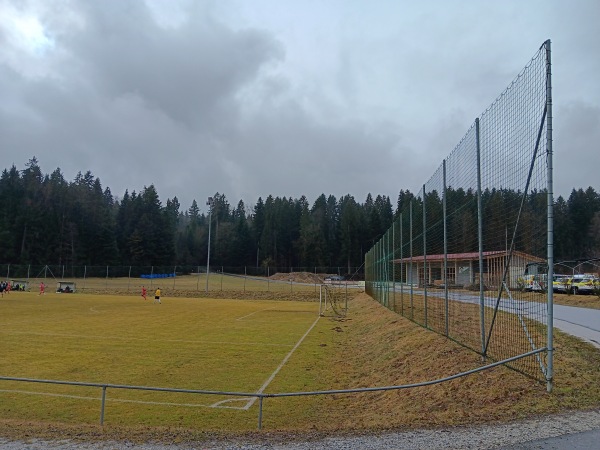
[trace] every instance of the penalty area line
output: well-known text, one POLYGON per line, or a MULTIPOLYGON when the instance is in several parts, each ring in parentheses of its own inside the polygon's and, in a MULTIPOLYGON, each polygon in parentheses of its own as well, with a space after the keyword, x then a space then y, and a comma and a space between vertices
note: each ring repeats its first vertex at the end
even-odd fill
MULTIPOLYGON (((292 355, 316 325, 320 318, 320 315, 317 318, 302 337, 299 340, 291 350, 284 358, 280 364, 263 384, 255 394, 262 394, 264 391, 287 362, 291 357, 292 355)), ((257 401, 257 397, 253 397, 248 400, 247 404, 240 409, 247 410, 257 401)), ((232 399, 219 402, 211 406, 218 407, 223 407, 222 404, 232 401, 239 401, 242 399, 232 399)))
MULTIPOLYGON (((109 395, 106 399, 107 402, 122 403, 129 403, 163 406, 197 407, 206 408, 213 408, 213 406, 206 404, 184 403, 149 401, 113 398, 112 398, 109 395)), ((10 390, 0 389, 0 393, 13 393, 44 396, 51 397, 65 398, 81 400, 101 401, 101 397, 80 396, 76 395, 62 394, 43 392, 20 390, 10 390)), ((231 409, 243 409, 236 407, 227 407, 231 409)))
POLYGON ((244 316, 237 318, 236 321, 240 321, 245 319, 246 318, 251 316, 260 312, 266 311, 271 309, 273 308, 266 308, 264 309, 258 310, 244 316))

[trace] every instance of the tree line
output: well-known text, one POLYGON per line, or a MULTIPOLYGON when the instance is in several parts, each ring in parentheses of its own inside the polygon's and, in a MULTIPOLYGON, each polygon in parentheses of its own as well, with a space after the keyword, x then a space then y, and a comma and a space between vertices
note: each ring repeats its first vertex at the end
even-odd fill
MULTIPOLYGON (((36 158, 32 158, 21 171, 14 166, 3 170, 0 179, 0 259, 2 263, 21 264, 170 266, 175 265, 206 265, 208 249, 209 214, 201 212, 195 199, 187 209, 183 209, 176 196, 162 204, 153 184, 138 192, 127 192, 118 201, 91 171, 78 173, 73 181, 67 181, 58 168, 50 174, 43 174, 36 158)), ((221 193, 214 194, 211 212, 211 265, 234 267, 342 267, 349 273, 362 265, 365 253, 378 241, 415 196, 409 191, 401 190, 394 208, 389 196, 368 194, 364 202, 360 202, 350 195, 339 197, 322 194, 311 204, 306 197, 292 198, 268 196, 249 208, 241 199, 234 207, 221 193)), ((600 195, 591 187, 572 191, 568 200, 558 196, 555 206, 555 259, 566 259, 600 256, 600 195)), ((505 206, 519 193, 507 191, 487 191, 485 222, 491 224, 507 214, 505 206)), ((471 227, 477 216, 468 208, 454 217, 456 233, 471 227)), ((474 192, 459 190, 448 191, 448 201, 472 203, 474 192)), ((441 200, 437 192, 426 195, 427 210, 441 217, 441 200)), ((463 241, 450 251, 471 251, 476 242, 472 233, 463 232, 463 241)), ((502 242, 501 233, 487 233, 502 242)))

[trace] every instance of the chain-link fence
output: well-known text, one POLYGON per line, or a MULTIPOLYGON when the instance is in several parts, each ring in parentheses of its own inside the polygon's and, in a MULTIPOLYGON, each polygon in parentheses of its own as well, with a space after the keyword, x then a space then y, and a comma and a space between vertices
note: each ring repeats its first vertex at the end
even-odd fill
POLYGON ((207 274, 207 266, 111 266, 41 265, 19 264, 0 264, 0 279, 11 281, 13 285, 21 287, 25 290, 35 290, 41 282, 53 290, 55 282, 58 287, 66 282, 72 282, 79 292, 102 291, 139 292, 142 285, 148 288, 160 287, 168 292, 179 291, 184 293, 225 291, 229 290, 257 292, 298 292, 302 287, 306 291, 308 287, 314 292, 318 293, 317 287, 322 284, 356 284, 364 279, 363 267, 305 267, 247 266, 212 266, 207 274))
POLYGON ((529 375, 547 381, 550 390, 552 375, 552 304, 552 182, 550 41, 547 41, 512 83, 474 123, 456 147, 398 217, 392 226, 366 256, 365 267, 367 292, 387 307, 492 359, 500 360, 546 347, 547 352, 515 361, 513 367, 529 375))

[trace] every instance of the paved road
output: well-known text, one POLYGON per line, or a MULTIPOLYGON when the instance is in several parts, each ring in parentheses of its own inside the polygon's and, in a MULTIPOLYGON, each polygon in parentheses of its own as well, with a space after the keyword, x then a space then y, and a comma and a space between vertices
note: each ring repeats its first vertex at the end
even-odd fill
MULTIPOLYGON (((559 329, 573 336, 578 337, 600 348, 600 310, 594 309, 559 305, 554 304, 554 327, 559 329)), ((518 306, 506 299, 502 299, 500 303, 499 309, 513 313, 517 312, 516 307, 524 316, 528 316, 528 311, 535 311, 539 309, 540 303, 517 301, 518 306)), ((470 303, 479 304, 479 296, 461 293, 449 292, 450 300, 470 303)), ((444 293, 437 290, 433 291, 428 291, 428 296, 444 297, 444 293)), ((422 295, 424 291, 415 289, 413 294, 422 295)), ((530 318, 535 319, 535 316, 529 315, 530 318)), ((401 291, 397 287, 396 292, 401 291)), ((486 305, 490 303, 486 299, 486 305)))
POLYGON ((600 448, 600 429, 593 430, 543 439, 540 439, 508 446, 500 447, 501 450, 572 450, 574 449, 591 450, 600 448))
MULTIPOLYGON (((554 327, 574 336, 579 337, 584 340, 590 342, 600 349, 600 310, 567 306, 559 305, 554 305, 554 327)), ((600 448, 600 444, 597 448, 600 448)))

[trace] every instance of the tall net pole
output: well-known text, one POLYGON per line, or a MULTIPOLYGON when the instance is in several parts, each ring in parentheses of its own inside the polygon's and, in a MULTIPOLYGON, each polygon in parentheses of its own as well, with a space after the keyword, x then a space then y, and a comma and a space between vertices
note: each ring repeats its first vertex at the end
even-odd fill
POLYGON ((547 346, 548 350, 546 378, 547 382, 547 391, 551 392, 553 388, 553 358, 554 354, 553 333, 553 290, 552 286, 554 273, 553 269, 554 263, 553 240, 554 231, 553 222, 553 169, 552 122, 552 100, 551 67, 551 40, 545 41, 546 57, 546 104, 547 114, 546 118, 547 174, 547 181, 548 185, 547 190, 547 217, 548 223, 547 228, 547 249, 548 271, 548 289, 547 293, 548 297, 547 340, 547 346))

